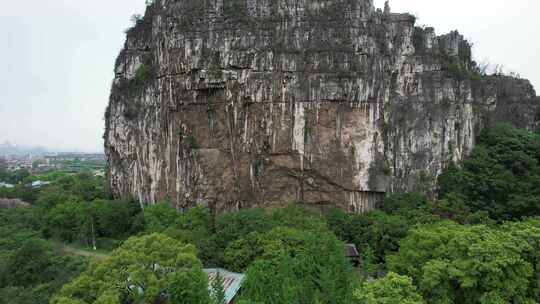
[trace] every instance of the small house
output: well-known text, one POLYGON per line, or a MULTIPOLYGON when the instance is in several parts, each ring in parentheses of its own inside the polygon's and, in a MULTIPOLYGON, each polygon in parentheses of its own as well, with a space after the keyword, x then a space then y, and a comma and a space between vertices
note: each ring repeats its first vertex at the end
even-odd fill
POLYGON ((345 255, 355 267, 359 265, 360 263, 360 255, 355 245, 356 244, 345 244, 344 251, 345 249, 345 255))
POLYGON ((38 189, 44 186, 50 185, 51 183, 52 182, 42 181, 38 181, 40 180, 32 182, 31 187, 35 189, 38 189))

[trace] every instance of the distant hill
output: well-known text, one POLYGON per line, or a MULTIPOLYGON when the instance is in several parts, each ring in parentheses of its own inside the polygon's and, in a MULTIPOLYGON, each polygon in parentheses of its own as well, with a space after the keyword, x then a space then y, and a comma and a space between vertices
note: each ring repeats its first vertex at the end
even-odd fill
POLYGON ((0 144, 0 156, 27 155, 41 156, 62 155, 72 156, 75 155, 100 155, 105 154, 101 151, 87 151, 76 149, 58 149, 40 146, 33 146, 15 145, 7 141, 0 144))
POLYGON ((0 144, 0 155, 24 155, 29 154, 40 155, 45 154, 49 152, 47 148, 36 146, 33 147, 29 146, 20 146, 14 145, 9 142, 5 142, 5 143, 0 144))

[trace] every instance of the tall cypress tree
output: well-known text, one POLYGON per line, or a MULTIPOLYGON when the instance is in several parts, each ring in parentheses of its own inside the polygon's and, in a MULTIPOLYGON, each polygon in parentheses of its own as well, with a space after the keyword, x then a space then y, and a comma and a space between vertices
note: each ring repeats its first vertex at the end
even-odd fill
POLYGON ((224 280, 219 271, 218 271, 216 275, 216 277, 213 281, 211 285, 212 289, 212 303, 215 304, 226 304, 225 298, 224 281, 224 280))

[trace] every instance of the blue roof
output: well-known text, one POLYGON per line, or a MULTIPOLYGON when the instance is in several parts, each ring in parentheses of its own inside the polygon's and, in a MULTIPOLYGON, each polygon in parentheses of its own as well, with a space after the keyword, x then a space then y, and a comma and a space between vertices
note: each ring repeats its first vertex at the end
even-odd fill
POLYGON ((34 187, 38 187, 45 186, 51 184, 51 182, 45 181, 41 181, 40 180, 32 182, 31 186, 34 187))
POLYGON ((209 282, 209 289, 211 289, 211 284, 216 277, 218 272, 223 279, 224 283, 225 296, 226 304, 229 304, 234 298, 237 294, 242 284, 245 277, 245 274, 235 273, 231 272, 224 269, 218 268, 203 269, 208 274, 209 282))

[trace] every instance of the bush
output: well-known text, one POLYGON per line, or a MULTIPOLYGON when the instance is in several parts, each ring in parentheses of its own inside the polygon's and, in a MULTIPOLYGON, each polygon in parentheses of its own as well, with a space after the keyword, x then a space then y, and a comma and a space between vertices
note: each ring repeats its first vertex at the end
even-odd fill
POLYGON ((421 295, 417 292, 416 288, 413 284, 411 278, 391 272, 388 275, 380 279, 363 282, 360 287, 354 291, 354 303, 361 304, 421 304, 425 303, 421 295))
POLYGON ((142 85, 148 82, 153 76, 153 72, 151 67, 145 64, 141 64, 137 69, 135 73, 135 77, 134 80, 138 85, 142 85))

